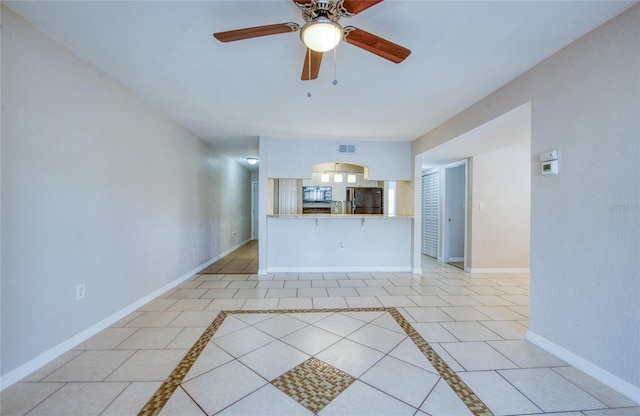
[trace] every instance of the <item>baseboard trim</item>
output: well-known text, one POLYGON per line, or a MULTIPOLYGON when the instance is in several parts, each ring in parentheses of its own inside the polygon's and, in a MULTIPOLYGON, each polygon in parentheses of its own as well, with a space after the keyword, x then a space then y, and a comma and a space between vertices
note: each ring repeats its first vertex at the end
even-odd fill
POLYGON ((269 267, 267 271, 269 273, 320 273, 324 272, 328 273, 337 272, 412 272, 412 267, 269 267))
POLYGON ((463 257, 449 257, 448 261, 446 262, 461 262, 465 260, 465 258, 463 257))
POLYGON ((142 306, 183 282, 196 274, 200 271, 250 241, 246 240, 228 250, 200 265, 173 281, 163 286, 88 328, 82 331, 17 368, 0 377, 0 391, 14 384, 93 336, 117 322, 138 309, 142 306))
POLYGON ((465 271, 472 273, 493 273, 497 274, 504 273, 530 273, 530 268, 465 268, 465 271))
POLYGON ((637 402, 640 397, 640 387, 634 385, 616 376, 587 360, 571 352, 539 335, 534 333, 529 330, 526 335, 526 339, 536 345, 563 360, 594 378, 614 390, 632 400, 637 402))

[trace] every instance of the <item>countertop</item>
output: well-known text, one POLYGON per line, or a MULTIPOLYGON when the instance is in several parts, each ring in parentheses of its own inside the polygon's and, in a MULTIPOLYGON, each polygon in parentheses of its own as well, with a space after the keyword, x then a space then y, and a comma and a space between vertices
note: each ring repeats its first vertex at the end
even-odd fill
POLYGON ((321 214, 313 213, 311 214, 277 214, 267 215, 268 218, 297 218, 320 219, 371 219, 398 220, 413 219, 413 216, 407 215, 399 215, 393 216, 377 214, 321 214))

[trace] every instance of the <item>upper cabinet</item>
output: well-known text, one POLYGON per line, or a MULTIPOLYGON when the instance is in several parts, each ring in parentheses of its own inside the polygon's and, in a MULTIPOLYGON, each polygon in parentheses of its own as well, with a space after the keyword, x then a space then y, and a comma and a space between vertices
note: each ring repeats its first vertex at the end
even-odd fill
POLYGON ((301 212, 299 189, 299 181, 295 179, 278 179, 278 205, 277 214, 297 214, 301 212))

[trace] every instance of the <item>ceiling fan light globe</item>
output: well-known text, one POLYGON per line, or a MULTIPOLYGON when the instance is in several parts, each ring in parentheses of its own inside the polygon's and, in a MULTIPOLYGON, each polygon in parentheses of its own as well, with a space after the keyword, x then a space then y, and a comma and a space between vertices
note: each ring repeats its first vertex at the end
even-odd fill
POLYGON ((333 22, 325 17, 320 17, 315 20, 306 24, 302 29, 300 35, 303 42, 308 48, 318 52, 325 52, 331 50, 337 46, 344 36, 342 27, 337 23, 333 22))

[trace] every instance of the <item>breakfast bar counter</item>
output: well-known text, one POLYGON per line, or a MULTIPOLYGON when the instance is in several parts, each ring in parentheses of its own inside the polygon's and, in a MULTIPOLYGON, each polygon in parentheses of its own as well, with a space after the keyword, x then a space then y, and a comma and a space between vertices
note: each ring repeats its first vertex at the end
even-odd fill
POLYGON ((413 216, 401 215, 393 215, 371 214, 331 214, 314 213, 310 214, 276 214, 266 216, 269 218, 303 218, 326 219, 353 219, 357 218, 362 219, 372 219, 395 220, 402 220, 413 219, 413 216))
POLYGON ((268 272, 347 272, 388 271, 406 272, 411 270, 411 243, 413 216, 393 216, 374 214, 281 214, 267 216, 267 246, 268 272))

